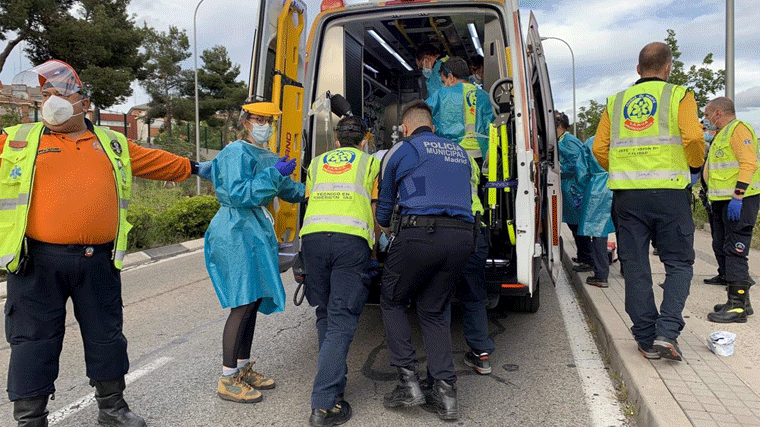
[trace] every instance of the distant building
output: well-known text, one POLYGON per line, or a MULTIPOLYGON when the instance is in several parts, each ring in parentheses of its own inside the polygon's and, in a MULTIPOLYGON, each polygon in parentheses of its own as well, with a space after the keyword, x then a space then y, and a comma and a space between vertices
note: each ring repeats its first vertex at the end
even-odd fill
POLYGON ((13 115, 21 118, 21 123, 27 123, 35 121, 35 112, 37 112, 37 119, 39 119, 39 109, 42 104, 42 96, 39 87, 28 87, 25 85, 4 85, 0 82, 0 116, 13 115))

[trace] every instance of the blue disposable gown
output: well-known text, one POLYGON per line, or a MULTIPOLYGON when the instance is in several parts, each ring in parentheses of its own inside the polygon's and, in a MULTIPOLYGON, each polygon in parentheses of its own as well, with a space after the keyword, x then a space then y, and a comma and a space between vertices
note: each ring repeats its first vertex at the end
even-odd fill
POLYGON ((581 153, 583 144, 578 138, 566 132, 559 139, 558 143, 560 156, 562 197, 563 205, 563 222, 572 225, 579 225, 581 216, 581 207, 584 191, 584 187, 576 180, 576 163, 581 153))
MULTIPOLYGON (((450 87, 443 87, 430 96, 426 100, 432 111, 435 128, 435 134, 446 138, 457 143, 461 142, 465 134, 464 101, 462 82, 450 87)), ((478 140, 481 152, 484 156, 488 148, 489 125, 494 119, 493 110, 487 93, 481 89, 476 89, 476 131, 479 135, 478 140)))
POLYGON ((273 166, 279 159, 271 152, 243 141, 235 141, 224 148, 212 162, 212 179, 221 207, 212 220, 205 234, 205 258, 207 270, 223 308, 241 306, 263 298, 259 311, 266 314, 284 310, 286 297, 280 275, 278 256, 278 241, 268 212, 264 212, 266 206, 276 197, 295 203, 303 201, 305 186, 281 175, 273 166))
POLYGON ((576 164, 576 177, 578 182, 584 186, 584 194, 581 206, 581 217, 578 230, 579 235, 595 237, 606 237, 615 230, 611 217, 612 201, 612 191, 607 187, 608 172, 600 166, 593 153, 593 136, 585 142, 576 164))
POLYGON ((436 93, 440 89, 443 87, 440 74, 440 70, 442 62, 440 59, 437 59, 434 64, 432 68, 432 73, 429 78, 426 79, 426 83, 427 95, 429 97, 436 93))

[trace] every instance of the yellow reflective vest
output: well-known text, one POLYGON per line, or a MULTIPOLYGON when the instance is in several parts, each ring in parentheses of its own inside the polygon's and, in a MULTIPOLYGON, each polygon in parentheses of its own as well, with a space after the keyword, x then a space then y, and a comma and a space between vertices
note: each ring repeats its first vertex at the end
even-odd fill
POLYGON ((475 85, 468 83, 463 83, 463 115, 465 123, 465 134, 459 143, 461 147, 465 149, 471 157, 482 157, 480 146, 477 137, 476 119, 477 93, 478 89, 475 85))
MULTIPOLYGON (((4 129, 8 135, 1 157, 0 170, 0 270, 15 272, 18 267, 27 224, 27 216, 32 192, 37 153, 44 126, 41 122, 14 126, 4 129)), ((123 135, 106 128, 94 127, 94 132, 112 164, 119 202, 119 227, 114 245, 113 262, 116 268, 121 269, 127 246, 127 235, 131 227, 126 218, 131 191, 132 178, 128 142, 123 135)))
MULTIPOLYGON (((756 133, 749 124, 740 120, 733 120, 716 135, 711 145, 705 167, 707 177, 708 197, 710 201, 727 200, 732 199, 738 178, 740 166, 731 145, 731 140, 734 131, 739 124, 744 124, 749 130, 752 137, 749 143, 754 146, 754 151, 760 160, 760 154, 758 147, 756 133)), ((745 192, 745 197, 760 194, 760 168, 752 176, 751 181, 745 192)))
POLYGON ((607 99, 607 109, 610 120, 609 178, 608 185, 611 190, 630 189, 684 189, 690 182, 690 173, 678 124, 678 112, 679 104, 686 94, 686 88, 661 81, 648 81, 636 85, 607 99))
POLYGON ((380 169, 380 161, 373 156, 353 147, 342 147, 321 155, 313 160, 309 168, 307 180, 308 203, 300 235, 322 232, 335 232, 358 236, 366 239, 371 249, 375 241, 373 213, 371 206, 372 191, 380 169))

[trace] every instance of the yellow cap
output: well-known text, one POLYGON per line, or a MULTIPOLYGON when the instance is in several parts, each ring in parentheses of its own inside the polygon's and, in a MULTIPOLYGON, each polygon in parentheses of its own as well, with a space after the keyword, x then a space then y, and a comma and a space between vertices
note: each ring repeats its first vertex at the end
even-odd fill
POLYGON ((253 103, 242 105, 243 110, 248 113, 261 116, 278 116, 282 114, 281 110, 272 102, 257 102, 253 103))

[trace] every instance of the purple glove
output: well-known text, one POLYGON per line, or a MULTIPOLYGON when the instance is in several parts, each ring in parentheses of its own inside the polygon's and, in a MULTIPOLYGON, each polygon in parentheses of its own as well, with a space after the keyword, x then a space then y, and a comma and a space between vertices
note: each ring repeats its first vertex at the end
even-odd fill
POLYGON ((284 176, 288 176, 294 172, 296 165, 296 158, 288 160, 288 156, 283 156, 274 166, 280 173, 280 174, 284 176))
POLYGON ((727 217, 730 221, 735 222, 739 221, 741 212, 742 204, 742 199, 732 198, 728 205, 727 210, 727 217))

